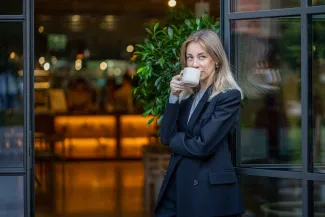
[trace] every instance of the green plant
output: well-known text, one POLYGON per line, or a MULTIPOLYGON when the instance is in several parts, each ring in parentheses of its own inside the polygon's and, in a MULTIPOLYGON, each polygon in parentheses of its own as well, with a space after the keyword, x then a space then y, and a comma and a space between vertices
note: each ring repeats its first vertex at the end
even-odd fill
POLYGON ((137 55, 136 62, 138 66, 137 74, 133 75, 137 78, 137 86, 133 89, 133 93, 136 99, 142 103, 144 110, 143 116, 153 115, 154 117, 147 122, 149 126, 157 117, 158 124, 160 124, 162 117, 170 92, 169 84, 172 77, 181 71, 180 50, 182 44, 193 31, 203 29, 210 29, 219 33, 220 23, 218 22, 212 17, 205 15, 196 18, 192 13, 187 13, 187 19, 179 23, 167 25, 166 27, 160 28, 158 22, 151 28, 146 28, 147 36, 143 44, 137 44, 135 55, 137 55))

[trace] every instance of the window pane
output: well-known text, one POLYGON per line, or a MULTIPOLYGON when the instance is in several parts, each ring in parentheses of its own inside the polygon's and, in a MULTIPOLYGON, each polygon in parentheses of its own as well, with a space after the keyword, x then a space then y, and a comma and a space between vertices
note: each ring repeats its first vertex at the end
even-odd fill
POLYGON ((22 14, 23 6, 23 0, 9 0, 11 1, 5 0, 7 1, 2 2, 0 9, 0 15, 17 15, 22 14))
POLYGON ((241 112, 241 142, 240 152, 242 166, 265 167, 272 169, 300 170, 301 164, 301 108, 300 85, 300 18, 285 18, 249 20, 241 20, 232 22, 232 55, 239 77, 239 83, 243 90, 245 95, 241 112))
POLYGON ((314 185, 314 215, 315 217, 320 216, 325 216, 325 211, 324 207, 325 201, 325 182, 316 182, 315 180, 314 185))
POLYGON ((24 194, 23 183, 23 177, 21 176, 17 177, 13 176, 4 176, 0 177, 0 193, 1 191, 0 198, 0 217, 23 217, 24 215, 24 203, 23 198, 24 194))
POLYGON ((312 0, 312 5, 314 6, 321 5, 325 5, 325 0, 312 0))
POLYGON ((285 216, 293 216, 297 217, 302 216, 301 197, 301 183, 299 180, 262 177, 239 175, 239 182, 241 190, 243 197, 244 204, 246 212, 243 216, 257 216, 255 217, 264 216, 280 217, 285 216))
POLYGON ((325 171, 320 169, 324 167, 325 161, 325 70, 325 46, 324 42, 325 34, 325 15, 316 15, 312 17, 312 83, 312 96, 311 94, 313 125, 313 134, 314 138, 313 140, 314 162, 314 167, 315 171, 320 172, 325 172, 325 171))
POLYGON ((231 0, 231 12, 237 12, 254 11, 265 10, 276 9, 287 8, 300 7, 300 0, 250 0, 231 0))
POLYGON ((22 74, 23 62, 23 48, 22 25, 21 23, 0 23, 0 103, 0 167, 23 167, 23 127, 24 123, 23 106, 23 78, 22 74))

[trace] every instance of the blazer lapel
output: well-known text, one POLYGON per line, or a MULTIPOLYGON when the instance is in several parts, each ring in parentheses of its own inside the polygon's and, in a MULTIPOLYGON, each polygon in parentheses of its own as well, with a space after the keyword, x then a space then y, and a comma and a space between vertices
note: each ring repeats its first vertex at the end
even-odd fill
POLYGON ((206 90, 206 91, 199 102, 194 111, 195 112, 193 112, 188 124, 188 131, 190 131, 191 132, 193 128, 195 123, 201 112, 204 107, 204 106, 208 100, 209 99, 211 86, 206 90))

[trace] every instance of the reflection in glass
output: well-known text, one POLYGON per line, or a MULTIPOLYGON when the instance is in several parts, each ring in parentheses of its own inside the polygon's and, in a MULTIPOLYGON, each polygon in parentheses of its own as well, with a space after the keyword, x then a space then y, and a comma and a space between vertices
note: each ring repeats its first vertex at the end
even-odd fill
POLYGON ((23 202, 24 193, 23 184, 24 184, 22 176, 18 177, 12 176, 1 176, 0 179, 0 216, 11 217, 24 217, 24 200, 23 202))
POLYGON ((23 78, 22 74, 23 62, 23 50, 22 27, 22 23, 0 23, 0 103, 0 167, 23 167, 23 116, 23 78))
POLYGON ((242 166, 255 166, 266 167, 275 169, 296 170, 292 165, 301 165, 301 118, 300 75, 300 19, 292 17, 293 18, 284 18, 249 20, 241 20, 232 22, 232 42, 234 43, 232 54, 234 58, 234 62, 239 75, 239 82, 245 94, 243 105, 241 112, 241 160, 242 166), (291 164, 290 169, 288 164, 291 164))
POLYGON ((289 216, 293 216, 297 217, 302 216, 301 197, 301 183, 299 180, 262 177, 239 175, 239 182, 242 193, 245 208, 246 212, 243 217, 253 216, 260 217, 269 216, 276 217, 289 216))
POLYGON ((325 108, 325 46, 324 42, 325 34, 325 15, 315 15, 312 19, 312 84, 312 91, 311 100, 312 104, 313 136, 313 142, 314 164, 315 171, 320 172, 325 172, 320 169, 324 166, 325 160, 325 108))
POLYGON ((314 6, 321 5, 325 5, 325 0, 312 0, 312 5, 314 6))
POLYGON ((325 202, 325 182, 316 182, 315 180, 314 185, 314 216, 325 216, 325 208, 324 210, 325 202))
POLYGON ((17 15, 22 14, 23 6, 23 0, 13 0, 9 1, 3 1, 0 8, 0 15, 17 15))
POLYGON ((300 7, 300 0, 284 0, 286 1, 280 0, 231 0, 231 12, 239 12, 252 11, 267 10, 276 9, 287 8, 300 7))

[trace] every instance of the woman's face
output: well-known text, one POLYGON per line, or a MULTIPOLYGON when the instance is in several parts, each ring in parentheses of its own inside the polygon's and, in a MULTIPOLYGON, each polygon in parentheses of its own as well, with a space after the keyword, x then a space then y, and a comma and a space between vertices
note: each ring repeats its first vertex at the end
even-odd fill
POLYGON ((212 83, 214 72, 215 74, 216 63, 212 58, 204 49, 198 42, 192 42, 188 44, 186 51, 186 64, 188 67, 192 67, 197 69, 201 71, 200 78, 200 84, 207 84, 205 85, 212 83))

